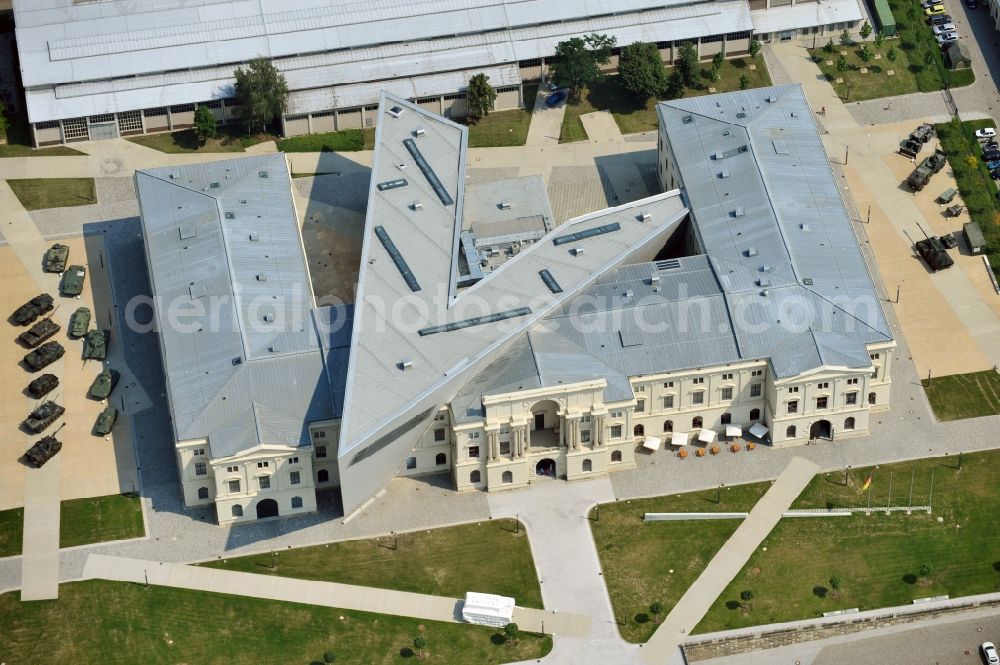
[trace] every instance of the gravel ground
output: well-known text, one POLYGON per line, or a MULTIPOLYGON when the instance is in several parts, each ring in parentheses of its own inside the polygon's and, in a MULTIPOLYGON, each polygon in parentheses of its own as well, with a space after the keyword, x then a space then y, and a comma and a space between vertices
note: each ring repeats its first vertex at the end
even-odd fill
POLYGON ((136 217, 139 212, 132 178, 95 178, 95 186, 99 203, 93 205, 37 210, 29 213, 42 235, 47 239, 55 239, 83 234, 85 225, 107 220, 117 220, 136 217))

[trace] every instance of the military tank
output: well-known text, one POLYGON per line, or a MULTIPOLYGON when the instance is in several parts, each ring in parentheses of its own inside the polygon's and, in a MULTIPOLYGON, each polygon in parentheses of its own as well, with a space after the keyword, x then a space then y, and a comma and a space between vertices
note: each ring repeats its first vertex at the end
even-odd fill
POLYGON ((955 262, 950 256, 944 243, 937 237, 929 236, 919 224, 916 224, 926 238, 915 243, 915 248, 921 257, 931 269, 935 272, 951 267, 955 262))
POLYGON ((88 359, 105 360, 107 352, 107 343, 110 337, 110 331, 104 330, 94 329, 87 332, 84 338, 83 351, 83 359, 88 359))
POLYGON ((32 433, 37 434, 43 431, 65 413, 65 408, 48 399, 28 415, 28 417, 23 423, 25 429, 32 433))
POLYGON ((107 399, 116 385, 120 377, 119 373, 112 369, 106 369, 96 376, 89 389, 87 394, 91 399, 102 400, 107 399))
POLYGON ((109 405, 99 415, 95 423, 94 432, 96 435, 103 436, 110 433, 118 417, 118 412, 116 408, 109 405))
POLYGON ((60 287, 60 291, 63 295, 72 296, 80 295, 82 292, 86 274, 86 267, 79 265, 71 265, 63 274, 60 287))
POLYGON ((51 341, 43 344, 23 357, 23 362, 32 372, 37 371, 46 367, 60 358, 64 355, 65 350, 57 341, 51 341))
POLYGON ((47 373, 40 376, 29 383, 27 389, 29 394, 35 399, 39 399, 55 389, 59 384, 59 380, 56 375, 47 373))
POLYGON ((62 273, 65 269, 66 264, 69 256, 69 247, 63 244, 55 243, 46 253, 44 259, 44 271, 52 273, 62 273))
POLYGON ((91 317, 91 311, 86 307, 79 307, 71 316, 69 322, 69 335, 74 338, 79 338, 84 336, 88 330, 91 317))
POLYGON ((29 450, 24 453, 20 459, 21 463, 25 463, 35 468, 40 468, 60 451, 62 447, 62 443, 53 435, 49 435, 36 442, 29 450))
POLYGON ((62 328, 50 318, 46 318, 33 325, 30 329, 22 333, 18 337, 18 341, 26 347, 32 349, 38 346, 43 342, 57 333, 62 328))
POLYGON ((29 301, 15 310, 11 317, 12 322, 17 325, 24 326, 31 324, 40 316, 47 313, 53 309, 53 299, 51 295, 44 293, 33 298, 29 301))

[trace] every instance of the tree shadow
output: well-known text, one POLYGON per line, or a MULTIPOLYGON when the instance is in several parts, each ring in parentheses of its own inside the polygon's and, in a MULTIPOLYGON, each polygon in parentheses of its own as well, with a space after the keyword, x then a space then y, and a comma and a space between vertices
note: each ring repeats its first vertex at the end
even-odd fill
POLYGON ((738 601, 730 600, 725 603, 726 608, 730 610, 735 610, 740 609, 741 605, 738 601))
POLYGON ((736 69, 745 69, 748 64, 744 58, 737 58, 729 61, 730 65, 736 69))
POLYGON ((416 655, 413 649, 409 647, 404 647, 400 650, 399 655, 403 658, 411 658, 416 655))
POLYGON ((899 49, 909 53, 916 49, 916 45, 910 42, 905 41, 901 41, 898 45, 899 49))
POLYGON ((637 623, 642 624, 646 623, 650 620, 648 614, 644 613, 639 613, 633 618, 637 623))
POLYGON ((1000 572, 1000 561, 997 561, 993 562, 992 566, 995 571, 1000 572))
POLYGON ((491 643, 497 646, 501 646, 506 643, 506 639, 504 635, 500 633, 494 633, 490 638, 491 643))
POLYGON ((819 598, 826 598, 828 594, 828 590, 825 586, 817 585, 812 589, 812 593, 819 598))
POLYGON ((196 150, 203 145, 200 139, 192 129, 186 130, 175 132, 171 135, 172 143, 177 146, 186 150, 196 150))
POLYGON ((916 584, 917 580, 917 576, 913 574, 905 574, 901 578, 904 583, 911 585, 916 584))

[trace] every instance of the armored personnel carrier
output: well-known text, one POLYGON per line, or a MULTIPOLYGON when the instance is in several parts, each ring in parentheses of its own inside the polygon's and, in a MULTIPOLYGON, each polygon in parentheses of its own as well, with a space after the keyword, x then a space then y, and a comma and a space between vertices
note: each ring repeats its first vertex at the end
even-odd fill
POLYGON ((907 157, 915 158, 923 148, 924 144, 920 141, 909 138, 900 143, 899 153, 907 157))
POLYGON ((47 313, 53 309, 53 299, 48 293, 43 293, 33 298, 28 302, 16 309, 11 317, 12 321, 17 325, 24 326, 31 324, 40 316, 47 313))
POLYGON ((59 384, 59 380, 56 375, 47 373, 40 376, 30 382, 27 389, 29 394, 35 399, 39 399, 55 389, 59 384))
POLYGON ((107 399, 116 385, 120 377, 119 373, 112 369, 106 369, 96 376, 87 393, 89 398, 100 400, 107 399))
POLYGON ((907 179, 907 183, 913 191, 921 191, 933 175, 939 172, 947 162, 946 154, 942 150, 938 149, 933 154, 923 160, 920 164, 907 179))
POLYGON ((44 271, 52 273, 62 273, 65 269, 69 254, 69 247, 65 245, 57 243, 52 246, 46 253, 44 259, 44 271))
POLYGON ((90 310, 86 307, 79 307, 71 316, 69 322, 69 335, 74 338, 79 338, 85 335, 89 326, 91 315, 90 310))
POLYGON ((83 350, 83 358, 88 359, 105 360, 107 351, 107 343, 110 337, 110 331, 94 329, 87 332, 84 339, 83 350))
POLYGON ((109 405, 99 414, 94 427, 94 433, 100 436, 106 435, 110 433, 118 417, 118 412, 116 408, 109 405))
POLYGON ((72 296, 80 295, 82 292, 86 274, 86 267, 78 265, 72 265, 63 273, 60 290, 63 295, 72 296))
POLYGON ((39 440, 21 456, 20 461, 36 468, 40 468, 60 451, 62 447, 62 443, 53 435, 49 435, 39 440))
POLYGON ((50 318, 46 318, 33 325, 30 329, 18 335, 18 339, 26 348, 33 349, 57 333, 62 328, 50 318))
POLYGON ((951 267, 955 261, 949 256, 945 247, 939 238, 935 237, 929 237, 914 243, 919 254, 931 269, 935 272, 951 267))
POLYGON ((52 401, 47 400, 29 414, 28 418, 23 423, 24 427, 30 432, 36 434, 43 431, 65 413, 65 408, 52 401))
POLYGON ((56 341, 49 341, 24 356, 23 360, 26 366, 33 372, 44 368, 62 357, 66 350, 56 341))
POLYGON ((932 138, 936 136, 936 130, 932 124, 925 123, 918 126, 919 127, 909 135, 909 139, 919 141, 922 143, 927 143, 932 138))

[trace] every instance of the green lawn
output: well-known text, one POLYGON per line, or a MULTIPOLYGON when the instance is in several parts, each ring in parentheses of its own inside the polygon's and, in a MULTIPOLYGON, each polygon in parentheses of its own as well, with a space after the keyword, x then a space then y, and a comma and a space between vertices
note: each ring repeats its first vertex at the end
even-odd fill
POLYGON ((997 196, 997 189, 982 158, 981 146, 973 133, 978 129, 996 124, 991 120, 983 120, 963 122, 953 118, 952 122, 935 125, 941 146, 946 153, 964 204, 972 220, 977 222, 983 232, 986 242, 985 252, 995 273, 1000 272, 1000 203, 997 196))
POLYGON ((522 634, 516 646, 505 646, 494 628, 426 621, 343 610, 170 588, 101 581, 87 581, 60 585, 59 600, 20 603, 16 592, 0 595, 0 616, 3 620, 3 656, 6 662, 24 665, 47 663, 98 663, 105 665, 144 663, 218 665, 303 664, 322 662, 325 650, 335 653, 337 664, 378 665, 413 662, 439 663, 445 665, 501 663, 541 658, 551 650, 551 637, 522 634), (413 638, 420 635, 427 639, 422 659, 412 653, 413 638))
POLYGON ((248 136, 242 124, 230 124, 217 127, 217 136, 202 143, 192 128, 175 132, 167 132, 131 137, 126 140, 161 152, 173 154, 188 153, 243 153, 247 147, 276 138, 268 134, 248 136))
POLYGON ((271 553, 234 558, 205 565, 222 569, 371 586, 460 598, 468 591, 492 593, 514 597, 520 606, 542 608, 540 589, 526 533, 513 520, 499 519, 372 540, 348 541, 319 546, 279 551, 273 571, 271 553))
POLYGON ((96 204, 97 200, 94 178, 38 178, 36 179, 19 179, 7 180, 8 184, 26 210, 34 210, 96 204))
POLYGON ((64 548, 99 542, 142 537, 145 533, 140 499, 134 495, 110 495, 99 497, 62 501, 60 511, 60 547, 64 548))
POLYGON ((932 378, 930 382, 922 380, 923 387, 936 417, 942 421, 946 421, 1000 414, 1000 374, 993 370, 932 378))
POLYGON ((524 108, 513 110, 493 112, 473 123, 468 122, 464 119, 458 120, 469 125, 469 148, 487 147, 520 146, 525 144, 534 103, 537 95, 538 84, 524 85, 523 94, 524 108))
MULTIPOLYGON (((881 52, 881 59, 873 59, 867 63, 862 60, 860 44, 848 47, 836 45, 831 53, 822 48, 809 49, 809 51, 838 96, 845 101, 856 101, 907 94, 919 91, 917 79, 911 67, 907 51, 902 49, 899 40, 886 40, 881 52), (838 70, 836 64, 842 52, 847 54, 843 56, 848 66, 844 71, 838 70), (892 62, 887 56, 891 46, 895 48, 896 59, 892 62), (860 68, 868 68, 868 73, 861 73, 860 68), (891 70, 893 75, 887 74, 891 70)), ((874 53, 874 47, 869 43, 869 47, 874 53)))
POLYGON ((375 129, 346 129, 340 131, 302 135, 278 140, 277 145, 279 150, 283 152, 347 152, 374 149, 375 129))
POLYGON ((23 529, 23 508, 17 508, 8 510, 0 511, 0 557, 15 556, 21 554, 23 529))
MULTIPOLYGON (((928 503, 933 475, 933 514, 902 514, 782 520, 696 628, 701 633, 740 627, 815 617, 832 610, 857 607, 861 610, 908 604, 915 598, 947 594, 953 597, 996 591, 1000 586, 1000 523, 995 516, 1000 509, 1000 492, 994 472, 1000 462, 1000 451, 962 455, 961 470, 956 456, 851 470, 847 487, 841 472, 816 476, 792 507, 859 507, 867 505, 869 494, 857 491, 866 476, 872 472, 871 505, 886 505, 892 473, 892 505, 907 505, 913 478, 913 506, 928 503), (739 595, 744 589, 754 592, 749 609, 742 608, 739 595), (841 589, 833 591, 828 580, 835 575, 843 578, 841 589), (931 573, 925 580, 918 575, 922 564, 930 565, 931 573)), ((610 593, 619 621, 629 620, 621 629, 624 637, 634 641, 648 639, 655 626, 634 621, 656 600, 668 610, 736 527, 737 522, 641 523, 642 513, 651 510, 688 510, 700 505, 702 510, 716 510, 714 489, 703 493, 601 506, 600 522, 592 522, 610 593)), ((722 510, 749 510, 766 483, 722 490, 722 510)))
MULTIPOLYGON (((580 101, 568 104, 561 129, 560 142, 585 140, 587 135, 579 116, 599 110, 610 110, 623 135, 655 130, 658 124, 655 107, 660 98, 654 97, 642 100, 622 87, 617 76, 609 76, 582 93, 580 101)), ((710 72, 710 63, 701 63, 700 81, 692 88, 685 90, 685 96, 697 96, 710 94, 709 88, 714 88, 716 92, 725 92, 740 89, 740 76, 746 75, 750 82, 748 87, 753 88, 771 85, 771 80, 762 56, 758 54, 753 60, 749 57, 726 60, 720 72, 720 80, 712 82, 710 72), (749 69, 752 63, 756 69, 749 69)))
POLYGON ((55 146, 37 149, 33 148, 29 125, 26 116, 20 115, 14 115, 9 118, 10 126, 6 132, 7 143, 0 146, 0 158, 13 157, 71 156, 80 156, 86 154, 65 146, 55 146))

